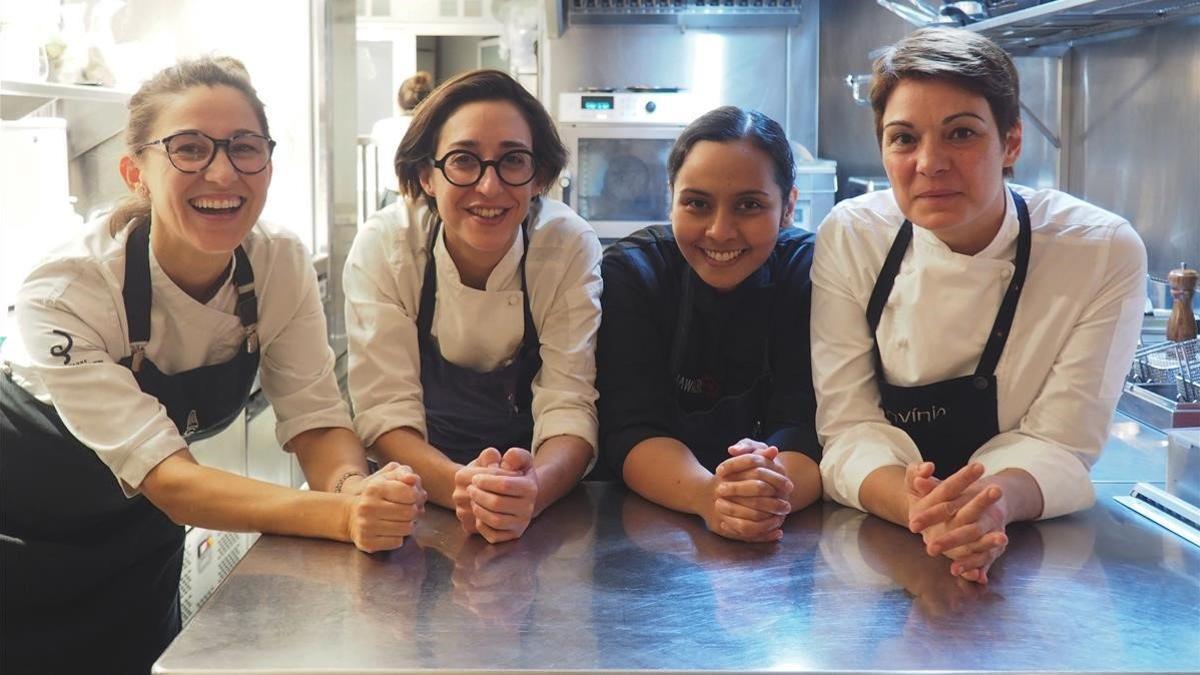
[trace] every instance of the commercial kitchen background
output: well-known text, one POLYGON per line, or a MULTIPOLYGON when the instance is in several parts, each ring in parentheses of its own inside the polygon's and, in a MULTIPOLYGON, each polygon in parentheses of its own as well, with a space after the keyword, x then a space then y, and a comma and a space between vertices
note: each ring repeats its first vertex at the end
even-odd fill
MULTIPOLYGON (((392 113, 397 85, 418 69, 430 70, 439 83, 456 72, 485 65, 507 68, 540 97, 556 120, 571 115, 559 105, 563 94, 597 88, 680 88, 700 111, 725 103, 758 109, 782 122, 790 138, 820 159, 836 161, 836 184, 831 163, 814 162, 812 226, 834 198, 844 198, 883 174, 869 106, 855 101, 854 76, 870 72, 871 52, 915 28, 873 0, 780 0, 776 3, 678 3, 652 11, 617 10, 606 0, 92 0, 84 2, 5 0, 0 5, 0 115, 3 119, 0 190, 0 299, 9 310, 0 315, 0 336, 10 332, 13 295, 26 269, 52 241, 66 237, 125 191, 117 172, 126 100, 142 78, 180 57, 216 52, 243 59, 267 105, 272 135, 279 143, 265 218, 293 229, 310 246, 324 289, 331 342, 340 355, 345 351, 340 280, 342 263, 359 223, 374 207, 373 148, 367 135, 373 122, 392 113), (66 82, 54 82, 56 64, 77 69, 66 82)), ((1153 18, 1155 4, 1167 9, 1190 3, 1058 0, 1044 5, 1036 19, 986 31, 1018 55, 1026 129, 1015 181, 1035 187, 1057 187, 1125 216, 1147 242, 1150 275, 1161 279, 1181 261, 1200 263, 1200 8, 1153 18), (1115 10, 1124 4, 1150 10, 1151 19, 1125 22, 1115 10), (1063 40, 1062 23, 1080 26, 1077 40, 1063 40)), ((261 479, 293 484, 303 481, 296 464, 274 444, 270 406, 259 396, 237 424, 194 450, 202 461, 261 479)), ((257 536, 192 530, 184 581, 184 611, 189 616, 257 536)), ((1148 298, 1160 308, 1169 301, 1160 284, 1148 279, 1148 298)))

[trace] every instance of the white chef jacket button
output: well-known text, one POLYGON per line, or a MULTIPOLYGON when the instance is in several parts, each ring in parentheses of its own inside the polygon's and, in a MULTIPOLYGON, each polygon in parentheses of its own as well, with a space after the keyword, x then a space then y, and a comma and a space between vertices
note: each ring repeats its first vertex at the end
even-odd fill
POLYGON ((508 304, 511 305, 516 305, 518 302, 518 298, 514 297, 509 297, 508 300, 508 304))

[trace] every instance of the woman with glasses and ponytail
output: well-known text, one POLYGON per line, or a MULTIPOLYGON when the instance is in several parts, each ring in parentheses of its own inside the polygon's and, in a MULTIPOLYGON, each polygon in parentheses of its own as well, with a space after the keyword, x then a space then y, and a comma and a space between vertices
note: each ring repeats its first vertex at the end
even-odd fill
POLYGON ((225 57, 181 62, 153 76, 132 98, 120 173, 133 194, 108 216, 37 264, 15 300, 17 333, 4 343, 0 392, 0 444, 3 655, 2 671, 16 673, 145 673, 180 628, 179 588, 185 524, 218 530, 267 532, 348 541, 367 552, 399 548, 424 506, 419 477, 397 464, 368 476, 366 458, 337 385, 310 254, 294 236, 259 221, 271 179, 273 150, 264 109, 241 63, 225 57), (256 375, 278 418, 276 437, 299 460, 312 492, 277 486, 200 465, 188 445, 225 429, 244 408, 256 375))
POLYGON ((597 443, 594 343, 600 317, 600 242, 588 224, 563 204, 541 196, 565 165, 566 153, 547 111, 517 81, 496 70, 464 72, 436 89, 418 108, 396 155, 396 169, 404 198, 375 214, 359 230, 344 271, 349 359, 349 385, 359 436, 379 460, 407 463, 420 475, 432 501, 455 512, 464 529, 494 543, 519 538, 534 517, 570 490, 594 461, 597 443))

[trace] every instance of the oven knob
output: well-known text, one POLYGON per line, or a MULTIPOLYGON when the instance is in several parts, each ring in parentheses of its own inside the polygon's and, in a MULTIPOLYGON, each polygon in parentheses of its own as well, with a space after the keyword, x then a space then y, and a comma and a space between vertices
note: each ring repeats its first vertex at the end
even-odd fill
POLYGON ((647 113, 654 113, 657 107, 656 103, 653 101, 648 101, 645 105, 645 109, 647 113))

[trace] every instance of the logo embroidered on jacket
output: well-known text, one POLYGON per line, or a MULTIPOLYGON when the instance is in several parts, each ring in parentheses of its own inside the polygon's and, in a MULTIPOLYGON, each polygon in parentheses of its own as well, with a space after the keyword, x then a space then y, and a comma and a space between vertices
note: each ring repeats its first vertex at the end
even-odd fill
POLYGON ((60 357, 64 359, 64 365, 70 364, 71 358, 69 353, 73 346, 73 339, 68 333, 52 328, 51 332, 64 337, 67 341, 65 345, 55 345, 50 348, 50 354, 56 357, 60 357))
POLYGON ((185 429, 183 433, 185 437, 195 433, 199 430, 199 424, 197 411, 194 409, 189 412, 186 422, 185 429))
POLYGON ((702 395, 712 398, 717 398, 720 393, 720 387, 715 378, 708 375, 703 375, 696 377, 687 377, 683 375, 677 375, 676 380, 677 386, 680 391, 687 394, 698 395, 702 395))

